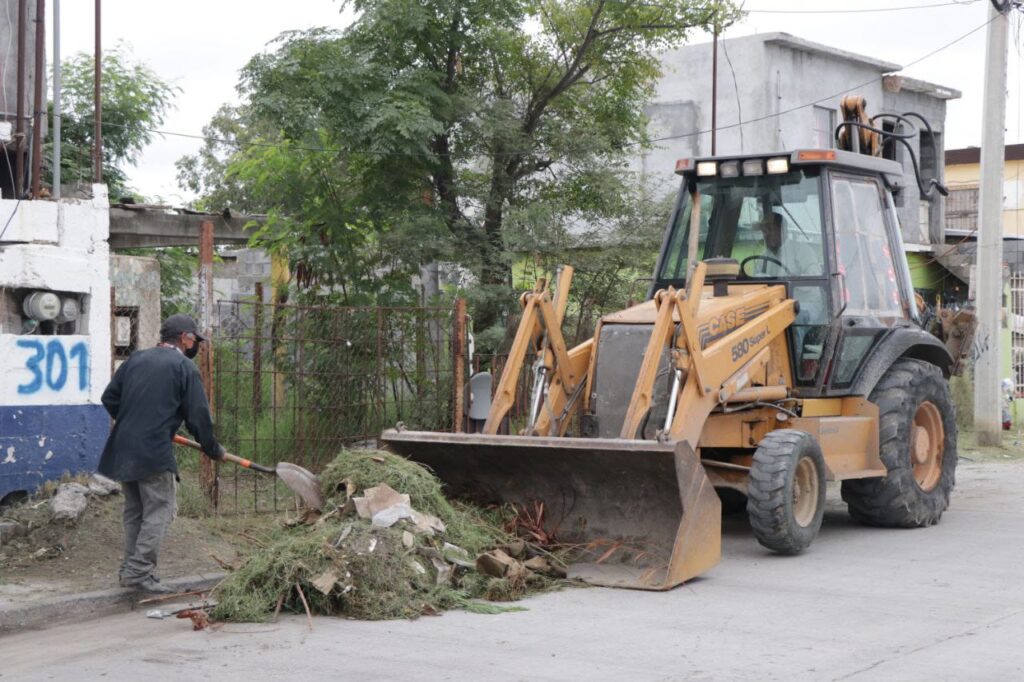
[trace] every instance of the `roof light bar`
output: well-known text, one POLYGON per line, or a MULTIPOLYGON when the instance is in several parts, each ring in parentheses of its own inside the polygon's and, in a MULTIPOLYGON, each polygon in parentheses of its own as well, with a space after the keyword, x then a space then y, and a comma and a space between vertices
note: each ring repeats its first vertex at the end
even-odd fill
POLYGON ((703 161, 697 163, 697 175, 702 177, 713 176, 717 174, 717 162, 711 161, 703 161))

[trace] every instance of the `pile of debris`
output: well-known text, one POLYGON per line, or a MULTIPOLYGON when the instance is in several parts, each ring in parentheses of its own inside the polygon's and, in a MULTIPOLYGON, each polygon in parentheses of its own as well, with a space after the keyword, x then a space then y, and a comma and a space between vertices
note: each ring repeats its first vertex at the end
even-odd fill
POLYGON ((62 481, 48 484, 33 498, 0 511, 0 567, 11 566, 27 561, 52 558, 66 551, 68 546, 68 534, 89 506, 90 500, 106 498, 120 492, 119 484, 98 474, 82 475, 72 479, 66 475, 62 481))
POLYGON ((476 600, 511 601, 531 591, 551 589, 565 576, 564 567, 557 557, 508 533, 505 529, 514 527, 514 509, 484 509, 444 498, 439 481, 420 465, 384 451, 351 450, 342 452, 319 477, 327 501, 321 514, 309 511, 259 539, 250 555, 213 591, 215 606, 210 616, 215 620, 262 621, 284 609, 302 613, 366 619, 410 618, 458 607, 481 612, 508 610, 476 600))

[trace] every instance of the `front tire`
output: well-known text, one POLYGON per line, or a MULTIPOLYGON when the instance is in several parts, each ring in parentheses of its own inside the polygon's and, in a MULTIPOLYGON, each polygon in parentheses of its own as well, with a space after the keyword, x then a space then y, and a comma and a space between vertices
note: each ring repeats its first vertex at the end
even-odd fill
POLYGON ((954 485, 957 460, 957 429, 954 409, 948 385, 938 367, 919 360, 901 359, 894 363, 881 379, 868 399, 879 408, 880 457, 888 472, 884 478, 848 480, 842 483, 842 495, 852 517, 864 524, 887 527, 919 527, 937 524, 948 505, 954 485))
POLYGON ((811 434, 792 429, 779 429, 771 432, 762 440, 754 454, 749 477, 747 509, 754 535, 762 546, 781 554, 796 554, 807 548, 817 535, 822 523, 825 504, 825 465, 820 447, 811 434))

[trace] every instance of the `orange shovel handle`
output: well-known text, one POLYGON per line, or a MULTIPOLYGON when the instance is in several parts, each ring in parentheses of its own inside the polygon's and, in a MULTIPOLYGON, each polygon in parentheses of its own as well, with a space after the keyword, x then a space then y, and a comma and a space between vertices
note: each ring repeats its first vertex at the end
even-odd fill
MULTIPOLYGON (((248 469, 252 469, 266 473, 276 473, 275 469, 255 463, 250 460, 239 457, 229 453, 225 452, 223 459, 234 463, 248 469)), ((202 451, 201 445, 197 442, 179 435, 175 435, 172 441, 176 444, 202 451)))

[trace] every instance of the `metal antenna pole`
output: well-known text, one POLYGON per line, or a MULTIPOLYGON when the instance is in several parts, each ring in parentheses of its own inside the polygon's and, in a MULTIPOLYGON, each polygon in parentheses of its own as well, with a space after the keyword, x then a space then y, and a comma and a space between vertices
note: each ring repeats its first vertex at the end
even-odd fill
POLYGON ((712 52, 712 85, 711 108, 711 155, 716 156, 717 120, 717 74, 718 52, 718 38, 719 32, 716 18, 716 23, 713 35, 712 52))
POLYGON ((52 195, 55 200, 59 200, 61 196, 61 117, 62 112, 61 95, 62 79, 60 45, 60 0, 53 0, 53 133, 54 137, 53 144, 52 195))
POLYGON ((979 445, 1001 445, 1000 373, 1000 314, 1003 288, 1002 273, 1002 201, 1004 158, 1004 132, 1006 101, 1008 23, 1005 4, 1001 11, 992 2, 989 6, 985 64, 983 126, 980 157, 981 177, 978 226, 979 232, 975 273, 978 322, 976 349, 974 400, 976 438, 979 445))

